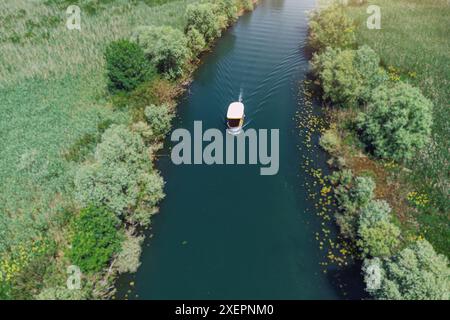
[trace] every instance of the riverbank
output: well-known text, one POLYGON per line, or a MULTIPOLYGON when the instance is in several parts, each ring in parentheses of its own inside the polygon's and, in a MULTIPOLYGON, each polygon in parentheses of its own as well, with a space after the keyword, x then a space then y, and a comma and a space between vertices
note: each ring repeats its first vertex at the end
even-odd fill
MULTIPOLYGON (((240 97, 245 105, 248 128, 261 129, 280 128, 280 167, 277 175, 262 177, 256 165, 175 165, 168 156, 161 156, 156 164, 167 182, 165 188, 166 197, 160 206, 160 214, 153 219, 151 231, 141 256, 141 266, 135 274, 119 277, 117 298, 142 299, 324 299, 361 298, 360 290, 352 290, 362 282, 359 274, 348 270, 343 275, 335 264, 322 268, 321 263, 327 254, 328 240, 321 251, 314 235, 325 229, 314 202, 309 200, 307 183, 313 183, 298 163, 299 158, 310 156, 310 151, 300 146, 299 134, 304 133, 295 126, 295 112, 303 106, 302 95, 296 85, 305 78, 308 67, 307 57, 299 53, 299 47, 304 47, 307 36, 307 12, 314 7, 314 1, 287 0, 279 2, 261 1, 254 13, 244 16, 226 32, 211 52, 207 54, 194 75, 194 80, 180 102, 174 126, 194 133, 194 121, 201 120, 203 129, 223 128, 227 105, 240 97), (234 199, 232 206, 224 203, 224 199, 234 199)), ((326 172, 326 163, 323 150, 316 148, 311 152, 316 166, 326 172)), ((167 138, 162 154, 168 155, 174 143, 167 138)), ((335 232, 331 229, 330 241, 335 242, 335 232)))
POLYGON ((356 39, 359 44, 368 44, 379 54, 382 64, 390 73, 391 77, 404 79, 421 90, 433 103, 433 123, 431 143, 411 161, 405 165, 405 170, 398 171, 396 179, 399 183, 392 192, 388 190, 383 191, 385 196, 398 197, 393 201, 398 207, 398 213, 401 219, 417 221, 419 230, 433 245, 438 252, 450 257, 450 211, 449 200, 450 179, 449 172, 444 169, 449 167, 450 133, 449 126, 450 110, 449 106, 450 96, 450 45, 445 27, 450 13, 450 9, 446 1, 411 2, 407 1, 377 1, 382 11, 382 31, 366 29, 364 19, 367 15, 364 11, 364 7, 350 6, 346 8, 346 12, 356 23, 356 39), (420 198, 426 199, 426 205, 420 205, 420 198))
MULTIPOLYGON (((231 1, 224 1, 220 4, 226 12, 224 16, 229 15, 228 22, 216 21, 221 26, 218 34, 218 38, 214 37, 206 41, 201 41, 193 44, 189 41, 193 55, 189 61, 183 67, 184 71, 181 77, 172 81, 161 88, 151 83, 148 85, 148 89, 140 87, 135 90, 136 95, 132 93, 124 97, 119 95, 117 101, 113 96, 113 103, 116 103, 119 107, 131 103, 137 105, 141 110, 133 111, 133 118, 136 123, 142 122, 143 114, 142 107, 145 107, 149 103, 166 104, 173 113, 177 112, 178 99, 183 95, 191 83, 193 74, 202 63, 202 57, 215 47, 216 42, 221 38, 221 33, 230 27, 237 21, 239 17, 248 12, 253 11, 259 0, 255 0, 243 1, 239 0, 235 2, 231 1), (157 101, 148 101, 149 96, 156 97, 157 101), (230 7, 233 3, 237 5, 236 10, 232 7, 230 7)), ((157 144, 149 147, 155 153, 163 148, 163 143, 170 130, 168 129, 165 135, 161 135, 158 139, 157 144)), ((144 236, 150 227, 149 225, 145 230, 141 230, 137 236, 142 239, 140 243, 141 249, 145 238, 144 236)), ((115 298, 116 288, 108 292, 108 298, 115 298)), ((141 263, 139 261, 132 273, 136 272, 141 263)), ((189 37, 189 25, 187 25, 185 31, 189 37)), ((204 23, 209 21, 193 21, 193 23, 204 23)), ((132 287, 136 284, 132 281, 127 284, 132 287)), ((156 161, 157 155, 151 160, 156 161)), ((111 264, 111 269, 115 261, 113 260, 111 264)), ((215 18, 222 19, 221 15, 215 18)), ((117 281, 115 276, 112 281, 117 281)), ((212 32, 206 29, 205 32, 212 32)), ((207 28, 212 26, 203 26, 207 28)), ((124 298, 128 298, 126 294, 124 298)), ((159 208, 155 210, 159 211, 159 208)))
POLYGON ((318 94, 322 95, 324 108, 329 120, 329 127, 321 129, 320 145, 332 156, 329 162, 336 172, 323 181, 325 191, 332 190, 338 209, 335 217, 343 237, 349 240, 354 248, 353 255, 358 259, 364 260, 363 271, 368 292, 378 299, 448 299, 448 260, 443 254, 448 256, 449 206, 443 199, 448 197, 448 179, 442 171, 445 166, 441 160, 446 157, 442 152, 448 139, 441 139, 446 125, 440 121, 448 111, 444 97, 449 94, 447 88, 430 87, 430 79, 440 80, 443 73, 438 69, 447 65, 439 58, 446 50, 438 47, 426 56, 417 52, 422 36, 414 37, 416 43, 404 40, 404 33, 420 22, 412 18, 424 12, 436 18, 420 20, 427 25, 425 37, 434 44, 442 43, 438 11, 448 9, 438 6, 438 1, 431 7, 427 4, 411 5, 401 1, 394 3, 386 1, 381 4, 383 29, 370 31, 366 26, 366 3, 354 6, 333 6, 324 8, 311 17, 310 44, 317 52, 312 61, 312 69, 316 80, 314 84, 321 86, 318 94), (387 115, 390 111, 382 111, 387 103, 393 111, 398 103, 402 103, 402 112, 417 107, 410 118, 419 117, 418 121, 397 121, 400 114, 387 115), (403 269, 406 256, 411 254, 424 261, 422 265, 411 264, 408 271, 403 269), (385 101, 380 95, 386 92, 389 97, 396 96, 399 87, 398 100, 385 101), (431 167, 438 171, 424 170, 420 159, 427 159, 427 168, 431 167), (423 273, 427 273, 433 284, 422 290, 428 281, 423 273), (420 140, 432 141, 433 151, 420 140), (414 281, 406 283, 409 274, 414 274, 414 281), (426 98, 416 89, 411 85, 416 85, 422 89, 426 98), (435 122, 431 130, 431 115, 433 111, 435 122), (409 130, 413 133, 419 135, 408 137, 409 130), (430 67, 417 69, 417 65, 430 67), (402 130, 402 134, 397 136, 397 130, 402 130), (402 34, 400 42, 396 34, 402 34), (437 69, 432 70, 431 65, 435 65, 437 69), (408 95, 416 97, 411 101, 408 95), (397 146, 390 149, 390 143, 397 146), (374 46, 375 51, 366 45, 374 46), (389 127, 391 131, 382 131, 389 127), (436 21, 430 26, 429 21, 436 21))
MULTIPOLYGON (((149 226, 149 216, 157 211, 156 202, 163 197, 160 174, 153 169, 154 152, 159 148, 162 137, 144 130, 155 124, 143 122, 146 103, 166 106, 172 115, 176 97, 182 92, 188 78, 198 61, 193 59, 183 67, 185 77, 174 81, 161 74, 131 93, 112 95, 105 91, 108 81, 105 70, 104 50, 110 43, 122 38, 129 38, 135 28, 150 21, 157 25, 167 25, 183 34, 187 23, 186 8, 197 1, 170 1, 160 6, 137 2, 130 5, 121 2, 105 4, 84 2, 80 5, 82 13, 81 30, 68 31, 65 25, 66 20, 64 4, 32 4, 26 1, 17 1, 14 5, 2 4, 2 36, 0 43, 6 59, 0 70, 1 97, 6 103, 1 129, 6 157, 2 161, 2 181, 5 187, 1 200, 0 249, 0 298, 5 299, 72 299, 105 298, 112 295, 114 277, 118 270, 129 271, 138 267, 142 240, 135 218, 149 226), (123 175, 119 181, 115 180, 120 172, 112 169, 123 167, 129 159, 113 165, 110 169, 103 170, 104 161, 116 160, 105 155, 116 156, 118 152, 131 152, 147 170, 133 166, 125 167, 134 177, 127 181, 123 175), (134 194, 130 192, 145 185, 150 186, 152 194, 142 200, 144 193, 134 194), (148 209, 134 215, 135 202, 145 203, 148 209), (126 195, 114 194, 117 182, 129 190, 126 195), (120 142, 132 147, 115 149, 113 145, 120 142), (96 181, 100 174, 104 176, 92 190, 90 181, 96 181), (138 186, 132 184, 136 177, 142 184, 138 186), (66 267, 79 264, 80 269, 66 267), (123 263, 118 263, 117 257, 121 257, 123 263), (100 194, 106 190, 106 198, 100 194), (69 279, 72 287, 66 287, 69 279), (107 207, 107 212, 98 206, 107 207), (89 228, 99 231, 91 233, 89 228)), ((228 24, 225 19, 213 22, 222 29, 228 24)), ((195 56, 211 44, 203 42, 195 56)))

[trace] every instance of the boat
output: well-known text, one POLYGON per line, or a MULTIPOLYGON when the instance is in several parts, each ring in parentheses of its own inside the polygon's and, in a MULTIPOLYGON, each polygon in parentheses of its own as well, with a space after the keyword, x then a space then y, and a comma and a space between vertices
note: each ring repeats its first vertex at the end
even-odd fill
POLYGON ((229 105, 227 113, 227 133, 231 134, 232 135, 238 135, 242 130, 244 122, 245 115, 244 112, 244 106, 242 102, 234 102, 229 105))

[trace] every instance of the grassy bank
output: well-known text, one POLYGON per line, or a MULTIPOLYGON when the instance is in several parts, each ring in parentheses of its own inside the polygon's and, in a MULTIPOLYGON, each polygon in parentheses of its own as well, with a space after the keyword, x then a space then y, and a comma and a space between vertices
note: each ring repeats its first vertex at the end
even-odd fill
POLYGON ((327 178, 333 191, 338 211, 334 214, 342 236, 352 243, 357 250, 355 255, 364 261, 363 272, 368 292, 381 299, 448 299, 450 284, 448 280, 449 233, 450 227, 448 197, 449 184, 448 167, 448 108, 449 94, 448 43, 445 39, 446 17, 449 9, 445 1, 353 1, 354 5, 325 7, 311 16, 309 43, 315 53, 311 63, 313 74, 330 121, 329 128, 321 131, 320 145, 333 156, 329 162, 337 171, 327 178), (366 7, 371 4, 381 6, 382 30, 368 30, 366 7))
POLYGON ((382 30, 369 30, 366 26, 366 6, 348 6, 345 11, 354 19, 356 26, 356 39, 359 44, 366 44, 373 48, 379 55, 383 66, 391 70, 395 74, 421 89, 425 96, 432 100, 434 105, 433 112, 434 124, 432 130, 432 142, 410 162, 406 165, 410 170, 400 176, 404 189, 395 191, 406 199, 409 192, 416 192, 424 195, 429 200, 425 206, 401 212, 416 219, 419 224, 420 232, 426 235, 437 251, 445 254, 450 258, 450 207, 449 203, 450 177, 449 165, 450 153, 450 64, 450 42, 448 38, 450 8, 447 1, 441 0, 417 1, 395 1, 379 0, 367 2, 381 7, 382 30))
MULTIPOLYGON (((82 12, 81 31, 67 29, 65 9, 70 2, 49 0, 40 2, 20 1, 7 1, 0 4, 0 51, 0 97, 4 116, 1 121, 2 145, 5 156, 0 160, 2 192, 0 200, 0 298, 47 299, 107 298, 113 290, 113 277, 121 272, 133 272, 138 266, 142 240, 141 229, 149 225, 151 215, 157 211, 157 202, 163 197, 162 180, 152 164, 153 155, 160 146, 167 128, 160 130, 158 119, 152 120, 155 114, 170 122, 176 97, 197 63, 197 55, 211 45, 215 37, 197 47, 198 51, 181 63, 182 75, 174 79, 158 68, 149 57, 148 66, 153 72, 137 89, 126 92, 109 92, 105 56, 105 50, 109 44, 119 39, 129 39, 138 26, 163 26, 172 28, 184 37, 187 24, 186 7, 199 1, 135 1, 113 0, 102 2, 86 0, 77 2, 82 12), (72 263, 82 268, 81 290, 66 290, 67 268, 72 263)), ((222 29, 228 25, 221 14, 211 16, 216 27, 222 29)), ((246 3, 238 1, 235 15, 246 3)))

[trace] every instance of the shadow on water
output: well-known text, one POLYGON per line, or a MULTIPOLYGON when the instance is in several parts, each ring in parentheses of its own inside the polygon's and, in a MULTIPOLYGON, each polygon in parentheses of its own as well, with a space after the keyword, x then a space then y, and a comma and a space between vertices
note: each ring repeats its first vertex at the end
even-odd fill
POLYGON ((361 263, 359 261, 349 266, 344 268, 332 268, 328 270, 327 275, 329 281, 333 286, 335 288, 336 292, 340 299, 356 300, 359 299, 370 299, 370 297, 366 291, 364 285, 361 273, 361 263))

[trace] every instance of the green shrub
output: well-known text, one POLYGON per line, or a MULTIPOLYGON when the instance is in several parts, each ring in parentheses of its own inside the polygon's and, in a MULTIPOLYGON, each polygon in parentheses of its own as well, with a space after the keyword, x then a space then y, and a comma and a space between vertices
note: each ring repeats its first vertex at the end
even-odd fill
POLYGON ((186 31, 188 32, 190 28, 194 28, 200 32, 203 36, 206 42, 209 43, 213 41, 216 38, 220 37, 223 24, 219 16, 217 16, 214 5, 210 3, 201 3, 197 4, 189 4, 186 10, 187 22, 186 31))
POLYGON ((166 104, 157 106, 155 105, 151 105, 145 108, 145 115, 148 123, 155 136, 160 137, 164 137, 169 131, 171 127, 171 122, 174 116, 173 112, 171 112, 170 107, 166 104))
POLYGON ((137 42, 143 49, 148 58, 156 67, 159 73, 165 74, 170 78, 177 78, 183 74, 183 69, 190 55, 187 40, 184 34, 178 30, 168 26, 156 27, 158 26, 143 26, 136 29, 132 36, 133 41, 137 42))
POLYGON ((367 226, 373 225, 380 221, 389 221, 390 218, 391 208, 387 202, 383 200, 372 200, 363 207, 360 212, 359 224, 367 226))
POLYGON ((332 5, 323 9, 314 11, 310 17, 309 30, 309 36, 308 41, 311 48, 317 51, 323 50, 327 47, 336 48, 346 48, 354 46, 356 42, 355 38, 353 22, 350 18, 348 18, 341 7, 337 5, 332 5))
POLYGON ((352 181, 353 177, 353 174, 351 170, 347 169, 339 171, 337 171, 333 172, 329 177, 329 181, 330 180, 332 184, 339 186, 349 186, 352 181))
POLYGON ((134 122, 131 126, 131 130, 135 133, 139 134, 141 137, 144 143, 149 146, 150 149, 154 144, 156 138, 153 132, 147 122, 141 121, 136 121, 138 122, 134 122))
POLYGON ((390 215, 391 209, 387 202, 380 200, 372 200, 360 210, 358 233, 359 239, 357 243, 362 252, 365 256, 380 257, 388 257, 392 255, 399 244, 400 229, 391 222, 391 217, 390 215))
POLYGON ((121 250, 117 257, 115 262, 115 266, 119 273, 132 273, 136 272, 140 265, 140 259, 142 248, 142 244, 144 240, 144 236, 134 236, 128 232, 124 241, 123 241, 121 250))
POLYGON ((344 170, 333 174, 331 178, 332 183, 336 185, 334 188, 334 192, 338 205, 339 210, 335 215, 336 221, 339 226, 342 235, 348 238, 355 239, 357 234, 359 214, 359 210, 372 200, 374 195, 375 183, 370 177, 358 177, 354 178, 350 170, 344 170))
POLYGON ((150 78, 154 71, 145 58, 143 50, 137 45, 127 40, 120 40, 110 43, 105 52, 106 65, 108 80, 108 87, 111 92, 122 91, 130 91, 137 87, 141 83, 150 78))
POLYGON ((353 187, 350 190, 351 200, 359 207, 363 207, 369 203, 373 199, 374 195, 374 191, 376 186, 374 180, 370 177, 366 177, 360 176, 355 178, 353 187))
POLYGON ((245 11, 253 11, 254 9, 254 4, 252 0, 240 0, 242 9, 245 11))
POLYGON ((206 45, 206 44, 205 40, 203 36, 198 30, 194 28, 190 28, 187 32, 186 37, 187 35, 188 47, 190 49, 192 58, 196 57, 205 49, 206 45))
POLYGON ((145 187, 143 188, 139 199, 141 204, 127 217, 128 222, 134 225, 135 224, 145 227, 149 226, 151 222, 151 216, 158 212, 157 204, 163 199, 165 195, 163 189, 164 185, 164 181, 162 177, 156 172, 150 173, 143 173, 140 179, 141 179, 140 184, 145 187))
POLYGON ((389 78, 386 71, 380 67, 380 58, 376 52, 368 46, 364 45, 356 50, 353 64, 358 73, 358 77, 362 80, 362 86, 359 98, 360 102, 367 102, 370 98, 374 89, 380 85, 386 82, 389 78))
POLYGON ((72 263, 78 266, 83 272, 97 272, 102 270, 110 260, 114 254, 120 250, 121 237, 117 229, 120 222, 114 214, 105 208, 95 207, 91 206, 81 210, 80 214, 73 223, 72 227, 73 235, 71 241, 71 245, 68 255, 72 263))
POLYGON ((358 232, 359 239, 358 239, 357 243, 364 256, 381 257, 390 257, 394 253, 396 248, 398 248, 400 242, 399 237, 401 232, 397 226, 388 221, 381 221, 369 226, 363 225, 359 227, 358 232))
POLYGON ((395 256, 390 259, 382 260, 377 258, 365 261, 363 270, 365 273, 365 281, 368 286, 366 290, 378 299, 407 300, 448 300, 450 291, 450 269, 448 265, 448 261, 445 256, 436 254, 432 246, 425 240, 419 240, 401 251, 395 256))
POLYGON ((104 206, 119 216, 124 215, 129 222, 145 225, 149 224, 148 216, 137 212, 153 212, 156 204, 164 197, 163 188, 164 183, 158 173, 152 169, 151 156, 140 135, 131 131, 123 125, 115 125, 108 128, 102 136, 102 142, 96 147, 94 162, 81 165, 75 176, 75 197, 81 205, 93 204, 99 206, 104 206))
POLYGON ((178 92, 175 84, 171 81, 158 76, 148 82, 144 83, 139 86, 132 92, 126 97, 126 105, 131 107, 133 116, 133 121, 141 121, 145 120, 144 112, 145 107, 152 104, 156 104, 171 103, 178 92), (142 117, 134 117, 136 112, 140 114, 142 110, 142 117))
POLYGON ((357 177, 352 179, 348 182, 348 177, 345 177, 345 182, 340 181, 338 186, 335 189, 335 195, 338 201, 339 205, 342 210, 350 212, 354 212, 358 210, 362 207, 366 205, 372 199, 374 195, 375 183, 372 178, 368 177, 357 177))
POLYGON ((62 286, 56 287, 51 287, 43 289, 35 298, 37 300, 85 300, 89 298, 89 296, 83 289, 77 290, 71 290, 66 287, 62 286))
POLYGON ((141 138, 132 132, 124 125, 114 125, 107 129, 102 136, 101 143, 98 144, 95 151, 95 160, 100 164, 106 166, 117 165, 115 164, 123 163, 130 166, 133 165, 138 169, 151 170, 151 163, 147 154, 145 146, 141 138))
POLYGON ((322 135, 319 142, 320 146, 325 150, 331 153, 333 153, 339 150, 340 146, 340 140, 335 130, 331 129, 327 129, 322 135))
POLYGON ((354 105, 360 95, 362 87, 362 83, 358 75, 358 73, 353 63, 355 54, 353 50, 346 50, 327 48, 322 54, 315 54, 311 62, 314 73, 320 80, 323 91, 323 99, 329 99, 335 104, 343 106, 349 105, 354 105))
POLYGON ((354 106, 369 99, 374 88, 378 86, 387 80, 387 75, 379 66, 380 61, 378 56, 373 50, 366 46, 363 46, 357 50, 345 50, 328 48, 320 54, 315 54, 312 60, 312 67, 314 72, 321 82, 324 93, 323 98, 329 99, 335 104, 342 106, 354 106))
POLYGON ((235 0, 218 0, 214 2, 216 5, 218 14, 221 14, 225 16, 227 25, 229 25, 235 22, 238 18, 238 14, 237 1, 235 0))
POLYGON ((423 147, 429 139, 431 131, 432 121, 432 104, 428 99, 423 96, 419 90, 405 83, 400 82, 389 86, 382 85, 375 90, 369 103, 366 111, 359 116, 358 121, 358 127, 361 132, 361 140, 366 143, 376 156, 387 159, 391 159, 399 161, 412 158, 416 151, 423 147))
POLYGON ((5 281, 0 281, 0 300, 9 300, 13 299, 12 295, 11 294, 12 289, 10 283, 5 281))

